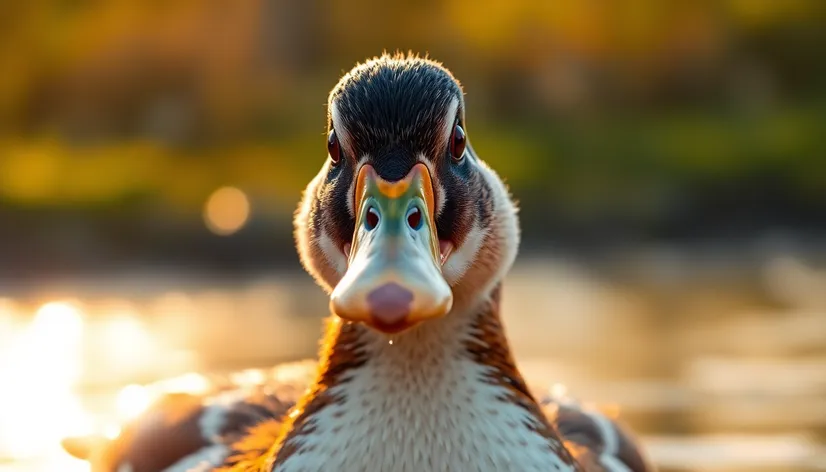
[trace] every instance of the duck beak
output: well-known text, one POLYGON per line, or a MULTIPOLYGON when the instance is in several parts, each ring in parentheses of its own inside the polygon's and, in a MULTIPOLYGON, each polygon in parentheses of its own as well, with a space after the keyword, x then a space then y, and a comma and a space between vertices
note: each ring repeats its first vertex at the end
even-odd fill
POLYGON ((355 206, 357 219, 348 259, 347 271, 331 295, 331 310, 345 320, 362 322, 384 333, 397 333, 425 320, 443 316, 450 310, 453 302, 452 291, 442 275, 442 258, 434 217, 434 202, 432 182, 427 167, 421 163, 414 166, 404 179, 393 182, 383 180, 370 165, 363 165, 357 177, 355 206))

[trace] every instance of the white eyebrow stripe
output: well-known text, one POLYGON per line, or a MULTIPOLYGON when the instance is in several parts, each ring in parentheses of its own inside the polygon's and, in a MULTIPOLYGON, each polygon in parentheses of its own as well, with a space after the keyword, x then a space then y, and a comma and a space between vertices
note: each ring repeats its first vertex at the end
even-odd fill
MULTIPOLYGON (((442 119, 442 131, 439 137, 440 140, 436 149, 446 149, 453 132, 453 128, 456 121, 456 114, 458 109, 459 101, 458 97, 453 97, 450 102, 442 119)), ((438 217, 442 214, 446 201, 444 188, 435 169, 433 162, 426 156, 421 153, 418 157, 420 162, 425 164, 430 172, 432 180, 434 184, 435 203, 436 209, 434 216, 438 217)))
POLYGON ((459 101, 457 97, 453 97, 451 101, 443 118, 442 124, 443 128, 440 138, 440 148, 446 147, 453 131, 453 127, 456 120, 456 114, 458 109, 459 101))
POLYGON ((351 156, 354 155, 351 138, 349 131, 344 124, 344 122, 341 117, 338 108, 337 103, 334 99, 330 105, 330 112, 331 118, 336 135, 344 151, 351 156))

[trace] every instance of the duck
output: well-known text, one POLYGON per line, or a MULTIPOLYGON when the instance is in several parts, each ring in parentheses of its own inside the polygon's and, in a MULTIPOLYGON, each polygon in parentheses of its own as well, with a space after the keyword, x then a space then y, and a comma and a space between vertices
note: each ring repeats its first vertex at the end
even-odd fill
POLYGON ((230 446, 245 435, 248 429, 260 423, 285 416, 311 383, 317 362, 310 359, 285 363, 267 369, 248 369, 227 374, 211 373, 207 375, 190 373, 145 385, 141 389, 148 403, 140 414, 116 426, 112 435, 112 425, 107 425, 107 430, 64 438, 61 443, 63 450, 73 457, 89 462, 91 472, 146 472, 204 470, 204 466, 217 467, 226 459, 230 446), (191 386, 194 374, 197 385, 191 386))
POLYGON ((254 385, 223 385, 199 394, 166 394, 121 430, 119 437, 91 442, 69 437, 63 446, 70 454, 90 461, 93 472, 262 471, 294 472, 303 471, 654 471, 638 439, 615 417, 567 398, 539 394, 522 375, 515 360, 500 313, 504 279, 517 257, 520 235, 517 207, 501 177, 481 159, 470 143, 462 85, 444 65, 426 56, 386 53, 355 65, 330 91, 327 107, 327 154, 317 175, 306 186, 294 217, 296 247, 304 268, 329 297, 330 310, 318 357, 296 370, 304 374, 285 381, 277 366, 254 385))

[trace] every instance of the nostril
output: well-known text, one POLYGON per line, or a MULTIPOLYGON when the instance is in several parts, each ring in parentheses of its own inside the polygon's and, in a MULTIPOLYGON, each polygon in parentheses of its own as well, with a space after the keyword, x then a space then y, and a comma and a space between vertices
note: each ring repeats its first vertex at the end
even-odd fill
POLYGON ((367 212, 365 220, 365 226, 368 231, 374 229, 378 225, 379 221, 379 214, 375 207, 370 207, 367 212))
POLYGON ((419 208, 414 206, 408 211, 407 218, 408 225, 413 229, 416 230, 420 229, 422 225, 422 217, 421 212, 419 208))
POLYGON ((392 282, 375 289, 367 295, 367 302, 374 320, 388 326, 396 324, 404 320, 409 313, 411 304, 414 298, 412 292, 401 286, 392 282))

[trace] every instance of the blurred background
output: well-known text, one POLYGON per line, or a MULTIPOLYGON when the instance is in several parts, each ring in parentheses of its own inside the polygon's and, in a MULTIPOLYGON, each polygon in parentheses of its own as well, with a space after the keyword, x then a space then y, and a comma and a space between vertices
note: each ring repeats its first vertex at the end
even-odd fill
MULTIPOLYGON (((469 135, 478 153, 505 177, 522 209, 523 251, 504 289, 506 322, 520 365, 535 385, 566 384, 571 395, 619 410, 663 471, 826 470, 826 60, 826 3, 815 0, 642 1, 585 2, 459 0, 404 2, 291 0, 142 1, 10 0, 0 7, 0 471, 85 471, 86 465, 59 452, 63 435, 111 429, 146 405, 142 383, 180 374, 254 367, 314 356, 328 302, 300 267, 292 241, 291 218, 301 191, 325 160, 325 97, 340 75, 362 59, 397 49, 429 54, 452 70, 465 86, 469 135)), ((201 377, 191 373, 186 384, 197 390, 201 377)))

